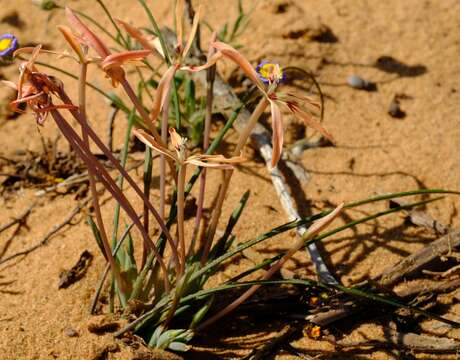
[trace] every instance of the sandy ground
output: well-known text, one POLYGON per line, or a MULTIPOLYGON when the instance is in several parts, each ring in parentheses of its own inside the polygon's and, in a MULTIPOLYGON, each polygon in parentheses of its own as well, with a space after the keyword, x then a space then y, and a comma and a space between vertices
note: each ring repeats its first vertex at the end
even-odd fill
MULTIPOLYGON (((306 150, 299 161, 312 176, 301 188, 308 200, 305 207, 313 212, 343 201, 347 202, 377 194, 420 188, 436 188, 459 189, 460 167, 457 149, 460 130, 457 108, 460 100, 459 76, 460 32, 458 28, 460 2, 453 0, 434 1, 405 0, 377 1, 313 0, 273 1, 260 1, 245 32, 238 40, 245 55, 254 63, 265 58, 311 70, 316 74, 326 96, 325 125, 337 140, 337 146, 306 150), (346 79, 353 73, 377 84, 377 91, 369 92, 353 89, 346 85, 346 79), (408 115, 402 119, 391 118, 386 111, 395 94, 403 95, 400 108, 408 115), (390 68, 374 66, 381 56, 389 56, 406 65, 390 68), (325 26, 329 27, 336 42, 319 42, 316 35, 325 26)), ((88 308, 98 276, 105 266, 82 214, 74 224, 50 239, 49 243, 30 254, 0 267, 0 359, 94 359, 105 347, 115 344, 111 334, 100 336, 88 332, 88 308), (59 273, 73 266, 84 249, 96 255, 84 278, 64 291, 57 289, 59 273), (79 336, 68 337, 69 329, 74 329, 79 336)), ((435 239, 431 233, 403 228, 401 217, 394 216, 326 240, 324 250, 337 275, 346 285, 380 273, 383 269, 435 239)), ((21 214, 33 201, 37 203, 23 228, 11 239, 13 228, 0 234, 0 250, 7 256, 34 244, 56 224, 62 221, 76 204, 73 196, 36 198, 34 188, 21 188, 1 198, 0 225, 21 214)), ((252 194, 247 209, 236 230, 239 241, 243 241, 267 229, 285 222, 286 218, 263 164, 254 160, 246 164, 235 174, 222 219, 227 217, 245 190, 252 189, 252 194)), ((253 323, 230 317, 224 327, 219 324, 198 339, 197 351, 185 357, 198 359, 241 358, 281 328, 283 322, 264 319, 253 323)), ((15 32, 22 44, 43 43, 57 50, 64 47, 55 26, 66 22, 60 11, 43 12, 25 0, 10 2, 3 0, 0 9, 0 32, 15 32), (10 21, 15 12, 20 21, 10 21)), ((5 119, 6 102, 11 93, 1 90, 2 112, 0 120, 2 143, 0 155, 10 157, 24 150, 40 150, 40 134, 30 115, 23 115, 14 120, 5 119)), ((236 16, 235 0, 196 1, 204 6, 204 19, 214 27, 236 16)), ((460 227, 457 198, 449 197, 428 207, 428 212, 439 221, 454 227, 460 227)), ((147 20, 135 1, 112 0, 108 3, 115 17, 131 20, 138 26, 147 25, 147 20)), ((89 115, 99 132, 105 131, 108 106, 96 93, 90 93, 89 115)), ((365 324, 353 329, 340 328, 352 340, 381 337, 382 329, 378 324, 365 324)), ((74 8, 91 13, 103 25, 109 27, 109 23, 93 0, 67 1, 74 8)), ((292 237, 288 235, 274 239, 258 249, 254 256, 261 259, 285 247, 292 237)), ((161 24, 171 24, 170 1, 149 1, 161 24)), ((333 347, 325 342, 301 338, 291 345, 304 350, 321 349, 333 353, 333 347)), ((307 254, 300 254, 288 267, 302 274, 312 274, 307 254)), ((135 350, 120 344, 118 350, 106 356, 110 359, 133 359, 135 350)), ((247 259, 230 265, 218 280, 224 280, 251 263, 247 259)), ((392 352, 381 351, 361 356, 374 359, 398 359, 392 352)), ((14 80, 17 75, 17 67, 0 67, 2 77, 14 80)), ((39 131, 47 138, 56 135, 55 125, 50 121, 39 131)), ((108 200, 102 208, 109 224, 114 203, 108 200)), ((116 148, 120 146, 123 123, 118 121, 115 133, 116 148)), ((219 176, 211 174, 211 192, 217 188, 219 176)), ((95 75, 95 82, 108 89, 107 81, 95 75)), ((453 306, 447 316, 458 318, 459 309, 453 306)), ((76 90, 68 79, 63 78, 72 96, 76 90)), ((366 212, 384 209, 382 204, 365 208, 366 212)), ((352 354, 335 354, 335 358, 350 359, 352 354)), ((275 358, 290 359, 296 357, 281 353, 275 358)), ((452 331, 446 335, 459 337, 460 333, 452 331)), ((227 76, 232 69, 230 64, 224 71, 227 76)), ((236 139, 234 134, 228 137, 229 144, 236 139)), ((351 218, 361 214, 350 211, 351 218)), ((248 8, 253 1, 243 1, 248 8)), ((141 181, 141 172, 135 175, 141 181)))

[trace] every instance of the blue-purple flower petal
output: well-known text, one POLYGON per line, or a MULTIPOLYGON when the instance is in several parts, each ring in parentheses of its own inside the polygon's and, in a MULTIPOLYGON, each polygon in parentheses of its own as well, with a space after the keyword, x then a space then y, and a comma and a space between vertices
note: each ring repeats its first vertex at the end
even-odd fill
POLYGON ((0 36, 0 57, 4 57, 11 56, 13 53, 18 47, 18 43, 17 39, 14 35, 10 34, 4 34, 0 36))

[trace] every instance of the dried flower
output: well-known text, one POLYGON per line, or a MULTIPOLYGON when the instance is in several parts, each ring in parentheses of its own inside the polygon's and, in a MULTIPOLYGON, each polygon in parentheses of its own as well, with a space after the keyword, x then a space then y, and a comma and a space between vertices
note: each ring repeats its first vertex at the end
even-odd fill
POLYGON ((10 34, 4 34, 0 36, 0 57, 7 57, 12 55, 14 51, 18 48, 18 43, 17 39, 14 35, 10 34))
POLYGON ((173 145, 175 152, 168 149, 159 144, 153 137, 144 131, 139 129, 134 130, 134 133, 138 139, 148 146, 156 150, 181 165, 188 164, 205 167, 223 169, 233 169, 233 164, 245 161, 244 157, 240 155, 236 157, 227 158, 222 155, 204 155, 206 154, 189 155, 187 147, 187 139, 180 136, 174 128, 170 128, 169 131, 171 143, 173 145))
POLYGON ((40 52, 41 46, 39 45, 33 50, 31 58, 26 62, 21 63, 19 67, 20 73, 18 84, 7 81, 3 81, 4 84, 18 91, 17 98, 9 104, 15 112, 22 112, 19 108, 19 104, 26 103, 32 110, 35 114, 36 120, 39 125, 43 124, 49 113, 52 109, 72 109, 77 107, 67 104, 62 104, 54 105, 52 102, 52 94, 56 94, 63 85, 59 80, 52 76, 39 72, 34 63, 40 52))

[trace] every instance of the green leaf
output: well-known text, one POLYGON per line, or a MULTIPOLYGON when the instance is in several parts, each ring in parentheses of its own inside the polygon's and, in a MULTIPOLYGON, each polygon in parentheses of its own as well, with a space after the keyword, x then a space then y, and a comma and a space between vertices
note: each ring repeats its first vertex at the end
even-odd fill
POLYGON ((225 41, 228 33, 228 25, 226 22, 221 29, 219 31, 217 35, 217 38, 221 41, 225 41))
POLYGON ((190 120, 196 109, 196 100, 195 83, 193 79, 187 78, 185 82, 185 110, 187 118, 190 120))
POLYGON ((210 252, 208 259, 214 259, 223 254, 229 247, 230 243, 227 241, 232 232, 234 227, 237 223, 245 207, 247 202, 250 195, 250 191, 248 189, 243 195, 239 202, 238 206, 234 210, 231 215, 229 219, 224 233, 220 239, 216 243, 210 252))
MULTIPOLYGON (((244 250, 270 238, 287 231, 298 226, 311 224, 313 221, 325 216, 330 213, 331 209, 320 213, 297 221, 293 221, 274 228, 267 232, 253 239, 240 244, 238 246, 219 257, 209 262, 201 269, 195 273, 191 280, 192 281, 206 272, 215 267, 222 262, 236 254, 244 250)), ((392 198, 404 196, 414 195, 414 192, 408 192, 404 193, 397 193, 398 196, 391 196, 392 194, 371 198, 361 201, 345 205, 345 208, 355 207, 372 202, 386 200, 392 198)), ((431 200, 428 201, 415 203, 388 210, 385 214, 390 213, 415 206, 431 202, 431 200)), ((436 189, 431 191, 431 193, 453 193, 450 191, 436 189)), ((318 237, 315 238, 306 243, 305 246, 318 240, 318 237)), ((419 190, 425 192, 428 190, 419 190)))
POLYGON ((173 351, 184 352, 188 351, 191 347, 190 346, 185 344, 186 343, 178 342, 171 342, 168 347, 169 349, 173 351))
POLYGON ((150 341, 148 342, 148 346, 152 347, 156 347, 156 345, 164 329, 163 326, 159 325, 160 326, 157 326, 151 337, 150 341))
POLYGON ((88 215, 87 220, 88 225, 90 226, 94 237, 99 248, 106 261, 108 261, 105 252, 101 236, 100 232, 97 226, 92 217, 88 215))
POLYGON ((211 296, 205 304, 197 311, 193 317, 190 325, 190 329, 192 329, 196 327, 202 320, 207 313, 210 308, 211 307, 214 300, 214 296, 211 296))
MULTIPOLYGON (((409 204, 402 206, 397 207, 384 211, 380 212, 349 222, 344 225, 319 235, 316 237, 304 243, 303 248, 307 247, 309 245, 314 242, 322 240, 332 235, 350 228, 362 223, 370 221, 378 218, 384 216, 403 210, 409 209, 413 207, 424 205, 442 198, 437 198, 423 201, 409 204)), ((266 259, 262 262, 229 280, 229 282, 237 281, 244 277, 249 275, 258 270, 262 268, 270 265, 281 258, 285 253, 281 253, 269 259, 266 259)))

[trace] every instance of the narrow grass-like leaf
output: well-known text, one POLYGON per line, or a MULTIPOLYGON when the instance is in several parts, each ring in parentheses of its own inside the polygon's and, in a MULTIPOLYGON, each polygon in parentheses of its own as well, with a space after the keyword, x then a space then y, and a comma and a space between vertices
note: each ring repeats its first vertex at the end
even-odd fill
MULTIPOLYGON (((124 37, 118 25, 114 20, 110 12, 102 0, 96 0, 102 8, 105 13, 116 30, 117 34, 117 40, 120 39, 123 44, 123 46, 129 49, 130 47, 128 42, 124 37)), ((120 40, 116 42, 120 43, 120 40)))
MULTIPOLYGON (((350 295, 356 298, 365 299, 382 304, 389 305, 398 308, 403 308, 450 325, 456 328, 460 328, 460 323, 450 320, 419 308, 411 305, 405 304, 397 300, 387 297, 353 288, 349 288, 338 284, 329 284, 307 279, 287 279, 285 280, 277 280, 255 281, 235 283, 198 292, 194 295, 202 297, 204 294, 208 296, 217 292, 229 290, 233 288, 243 287, 257 285, 278 285, 283 284, 298 285, 310 287, 321 287, 327 289, 334 289, 350 295)), ((193 297, 184 297, 181 301, 185 303, 193 297)))
POLYGON ((190 119, 194 113, 196 109, 196 99, 195 82, 191 79, 187 78, 185 82, 185 112, 188 119, 190 119))
MULTIPOLYGON (((384 211, 373 214, 350 222, 344 225, 331 230, 319 235, 316 237, 304 243, 304 248, 313 243, 324 239, 332 235, 345 230, 353 227, 359 224, 367 222, 402 210, 406 210, 417 206, 421 206, 441 199, 441 197, 431 199, 405 205, 397 207, 384 211)), ((240 274, 228 281, 236 281, 251 274, 256 271, 262 268, 270 265, 276 261, 285 254, 281 253, 269 259, 266 259, 262 262, 240 274)))
MULTIPOLYGON (((129 146, 129 141, 132 131, 134 120, 135 110, 134 107, 128 117, 128 126, 125 133, 123 146, 122 150, 120 154, 120 164, 124 169, 126 165, 129 146)), ((120 204, 116 202, 115 206, 113 224, 112 241, 112 245, 114 248, 118 234, 119 219, 120 213, 120 204)), ((117 183, 118 187, 122 190, 123 188, 123 176, 118 176, 117 183)))
POLYGON ((249 190, 244 193, 237 206, 232 213, 229 219, 224 233, 220 239, 216 243, 210 252, 209 259, 212 259, 222 255, 225 250, 228 239, 232 232, 234 227, 237 223, 245 207, 250 194, 249 190))
MULTIPOLYGON (((222 256, 207 263, 204 267, 194 274, 191 280, 195 279, 227 259, 240 252, 261 242, 298 226, 301 224, 307 224, 330 213, 330 211, 325 211, 318 214, 303 219, 299 221, 295 221, 281 225, 253 239, 240 244, 236 247, 222 256)), ((428 200, 387 210, 386 214, 415 206, 425 204, 433 200, 428 200)), ((347 208, 361 205, 368 202, 356 202, 344 207, 347 208)), ((369 199, 366 201, 379 201, 389 199, 381 197, 379 200, 375 200, 375 198, 369 199)), ((304 244, 305 246, 318 240, 317 237, 304 244)), ((366 221, 368 221, 374 217, 366 217, 366 221)))
POLYGON ((104 249, 100 232, 96 224, 91 216, 88 216, 87 218, 87 222, 91 228, 94 238, 102 254, 106 260, 107 262, 107 257, 105 253, 104 249))
POLYGON ((191 329, 195 328, 203 319, 212 305, 214 298, 212 295, 206 302, 195 314, 192 319, 191 323, 189 327, 191 329))
MULTIPOLYGON (((158 25, 152 13, 144 0, 138 0, 138 1, 144 9, 154 29, 154 30, 160 41, 161 47, 165 56, 165 61, 169 68, 172 64, 172 60, 163 35, 160 30, 158 25)), ((172 95, 174 107, 174 110, 176 118, 176 128, 180 130, 181 122, 180 104, 179 99, 178 90, 175 82, 173 80, 172 85, 172 95)))
MULTIPOLYGON (((110 268, 108 263, 100 279, 96 288, 96 291, 92 301, 90 310, 90 314, 93 314, 95 311, 99 296, 106 278, 110 268)), ((125 230, 125 231, 121 236, 115 247, 112 252, 112 256, 116 257, 119 250, 129 233, 134 224, 135 223, 131 223, 125 230)), ((112 289, 113 287, 113 283, 111 287, 112 289)), ((112 297, 110 296, 109 300, 112 297)))

